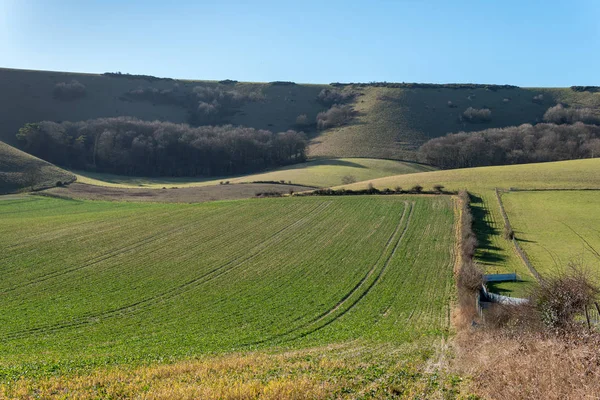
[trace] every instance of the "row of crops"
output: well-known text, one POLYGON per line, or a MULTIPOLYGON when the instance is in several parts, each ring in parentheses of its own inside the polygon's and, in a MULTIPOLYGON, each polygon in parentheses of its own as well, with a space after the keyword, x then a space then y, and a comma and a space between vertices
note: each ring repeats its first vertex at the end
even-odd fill
POLYGON ((424 337, 443 335, 448 327, 449 302, 453 294, 453 211, 450 197, 363 196, 335 198, 260 199, 190 205, 91 202, 32 197, 0 201, 0 303, 0 367, 5 375, 109 363, 123 363, 274 346, 303 347, 358 339, 402 343, 424 337))

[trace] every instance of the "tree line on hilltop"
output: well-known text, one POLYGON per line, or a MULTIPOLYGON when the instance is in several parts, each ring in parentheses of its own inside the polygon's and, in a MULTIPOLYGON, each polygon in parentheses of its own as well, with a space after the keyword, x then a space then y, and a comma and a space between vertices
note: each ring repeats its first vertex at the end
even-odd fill
POLYGON ((304 134, 294 131, 275 133, 269 131, 229 125, 192 127, 188 125, 156 121, 144 121, 128 117, 94 119, 86 121, 57 123, 48 121, 26 125, 16 134, 25 151, 50 162, 71 168, 130 175, 163 176, 209 176, 248 173, 289 164, 305 161, 307 141, 304 134))

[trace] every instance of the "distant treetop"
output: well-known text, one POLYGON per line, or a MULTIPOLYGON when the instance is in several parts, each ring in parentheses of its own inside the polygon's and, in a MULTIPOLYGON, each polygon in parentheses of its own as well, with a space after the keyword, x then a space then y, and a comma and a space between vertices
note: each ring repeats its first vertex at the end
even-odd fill
POLYGON ((120 72, 106 72, 101 75, 105 76, 118 78, 135 79, 141 79, 146 80, 151 82, 156 81, 174 81, 174 79, 170 78, 162 78, 149 75, 131 74, 127 74, 129 73, 124 74, 120 72))
POLYGON ((329 85, 336 87, 345 86, 368 87, 377 87, 400 88, 414 89, 418 88, 425 89, 438 89, 442 88, 451 89, 487 89, 493 91, 501 89, 516 89, 520 87, 513 85, 480 84, 464 83, 432 84, 434 83, 405 83, 381 82, 359 83, 344 83, 334 82, 329 85))

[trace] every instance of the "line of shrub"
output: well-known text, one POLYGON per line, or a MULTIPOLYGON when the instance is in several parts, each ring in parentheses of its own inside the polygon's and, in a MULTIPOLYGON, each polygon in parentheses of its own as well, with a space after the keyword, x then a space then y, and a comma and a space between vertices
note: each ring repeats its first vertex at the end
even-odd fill
POLYGON ((120 72, 110 73, 112 72, 106 72, 101 75, 116 78, 137 79, 141 79, 146 80, 151 82, 156 81, 174 81, 174 79, 170 78, 162 78, 149 75, 136 74, 132 74, 126 73, 124 74, 120 72))
POLYGON ((473 227, 473 217, 470 206, 470 196, 468 192, 463 190, 458 193, 460 212, 460 216, 459 227, 460 231, 459 246, 459 266, 456 275, 456 282, 457 286, 459 307, 462 316, 468 320, 472 320, 477 314, 477 298, 483 285, 484 279, 483 271, 474 260, 475 253, 477 248, 477 239, 473 227))
POLYGON ((347 189, 333 189, 329 188, 319 189, 310 192, 298 193, 297 196, 340 196, 363 195, 382 195, 405 194, 427 194, 442 195, 440 194, 448 195, 457 194, 457 192, 449 191, 444 190, 444 187, 440 185, 435 185, 433 190, 425 191, 422 186, 418 185, 413 186, 410 190, 403 190, 400 186, 393 189, 388 188, 381 190, 377 189, 370 184, 366 189, 357 190, 347 189))
POLYGON ((426 89, 485 89, 493 91, 496 91, 500 89, 515 89, 519 88, 518 86, 510 85, 483 84, 461 83, 436 84, 430 83, 405 83, 381 82, 359 83, 343 83, 335 82, 330 84, 331 86, 338 87, 348 86, 365 87, 385 87, 389 88, 426 89))

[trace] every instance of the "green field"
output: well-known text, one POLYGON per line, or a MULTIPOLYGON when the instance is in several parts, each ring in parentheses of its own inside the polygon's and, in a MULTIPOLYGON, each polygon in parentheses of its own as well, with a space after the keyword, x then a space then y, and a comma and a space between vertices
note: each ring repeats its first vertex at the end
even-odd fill
POLYGON ((364 189, 370 181, 378 189, 401 187, 408 189, 418 184, 429 190, 436 184, 441 184, 450 190, 466 189, 475 196, 472 206, 476 222, 475 227, 479 242, 477 260, 484 266, 487 273, 507 273, 516 272, 524 282, 514 283, 505 283, 494 285, 494 290, 511 295, 522 295, 527 291, 527 282, 533 282, 534 278, 518 257, 511 242, 503 239, 503 230, 504 224, 494 192, 495 188, 545 189, 560 188, 600 188, 600 159, 587 159, 545 163, 518 165, 485 167, 427 172, 381 178, 344 187, 355 189, 364 189))
POLYGON ((0 316, 0 375, 4 380, 20 376, 30 377, 79 372, 95 366, 130 365, 153 361, 182 359, 207 354, 258 349, 300 348, 347 343, 371 343, 399 348, 419 342, 420 365, 431 355, 432 347, 448 333, 450 305, 454 295, 453 273, 454 221, 452 201, 449 197, 387 196, 285 198, 219 202, 192 205, 121 203, 63 200, 29 196, 24 198, 12 197, 0 202, 0 255, 2 312, 0 316))
POLYGON ((432 167, 420 164, 390 160, 355 158, 347 159, 328 159, 311 161, 286 167, 263 173, 233 177, 226 177, 219 179, 175 178, 159 178, 133 177, 77 171, 77 182, 100 186, 132 188, 142 187, 159 189, 163 187, 190 187, 216 185, 226 181, 233 183, 242 183, 260 181, 290 182, 302 185, 316 187, 327 187, 341 185, 343 177, 353 177, 356 182, 388 176, 435 170, 432 167))
POLYGON ((531 262, 540 274, 550 274, 560 271, 564 271, 566 266, 571 262, 582 265, 600 275, 600 191, 543 191, 541 192, 507 192, 502 195, 503 202, 516 236, 531 262))
POLYGON ((48 186, 54 186, 58 181, 65 182, 73 180, 74 178, 73 174, 44 161, 27 153, 21 151, 0 141, 0 194, 13 192, 25 189, 30 189, 29 184, 23 173, 29 168, 34 168, 38 171, 35 176, 34 185, 36 188, 48 186))

